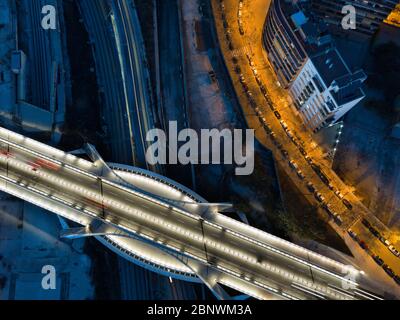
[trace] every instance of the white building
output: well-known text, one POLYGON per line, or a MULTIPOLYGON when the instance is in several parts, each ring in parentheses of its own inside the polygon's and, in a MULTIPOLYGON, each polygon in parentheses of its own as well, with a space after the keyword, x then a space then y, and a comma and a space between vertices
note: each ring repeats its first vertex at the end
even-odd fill
POLYGON ((360 87, 367 77, 363 71, 352 72, 336 48, 327 30, 326 24, 321 21, 306 16, 300 4, 295 1, 273 0, 269 10, 264 29, 263 41, 270 61, 280 82, 289 91, 295 106, 307 126, 315 132, 336 122, 366 96, 360 87))
POLYGON ((361 83, 367 78, 363 71, 352 73, 344 62, 335 48, 331 48, 308 59, 294 80, 289 86, 289 92, 293 100, 295 106, 307 126, 314 131, 335 123, 366 96, 360 87, 361 83))

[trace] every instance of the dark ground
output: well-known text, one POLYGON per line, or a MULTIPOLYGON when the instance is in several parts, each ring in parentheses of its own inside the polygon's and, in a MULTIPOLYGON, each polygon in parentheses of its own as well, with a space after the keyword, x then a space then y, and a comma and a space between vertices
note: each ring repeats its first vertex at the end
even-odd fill
MULTIPOLYGON (((66 121, 60 147, 65 150, 72 150, 81 148, 84 142, 89 142, 94 144, 98 150, 103 156, 107 157, 108 151, 102 142, 101 131, 101 103, 99 100, 96 75, 94 72, 90 72, 90 68, 94 68, 94 63, 88 35, 83 25, 79 21, 80 16, 75 1, 64 0, 64 6, 66 26, 68 33, 67 41, 71 67, 73 105, 67 106, 66 121)), ((97 240, 90 238, 85 242, 85 253, 88 254, 92 261, 92 271, 93 283, 95 287, 95 299, 120 299, 120 285, 118 272, 110 272, 117 269, 117 258, 116 254, 100 245, 97 240)))

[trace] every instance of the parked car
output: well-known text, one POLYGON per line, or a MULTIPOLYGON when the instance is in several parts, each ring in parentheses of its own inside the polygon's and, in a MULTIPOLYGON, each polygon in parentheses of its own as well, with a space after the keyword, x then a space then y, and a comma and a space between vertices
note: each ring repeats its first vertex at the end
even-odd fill
POLYGON ((371 233, 379 239, 381 238, 381 236, 378 230, 377 231, 374 227, 370 227, 369 229, 371 233))
POLYGON ((297 169, 296 170, 298 169, 298 165, 297 164, 294 160, 290 160, 289 162, 289 166, 293 169, 297 169))
POLYGON ((272 132, 272 130, 268 125, 264 125, 264 128, 267 134, 270 134, 268 133, 272 132))
POLYGON ((282 118, 279 112, 277 111, 274 112, 274 113, 277 119, 280 120, 282 118))
POLYGON ((362 240, 360 240, 359 243, 360 247, 364 249, 364 250, 368 250, 368 245, 362 240))
POLYGON ((317 200, 322 203, 323 202, 325 201, 325 197, 319 192, 316 192, 314 195, 317 200))
POLYGON ((338 198, 342 200, 344 197, 344 195, 339 191, 341 190, 337 190, 336 189, 335 194, 338 198))
POLYGON ((387 265, 385 264, 383 264, 382 267, 387 274, 391 277, 393 278, 395 275, 394 271, 387 265))
POLYGON ((357 235, 352 229, 348 229, 348 233, 352 239, 353 238, 355 240, 357 240, 358 236, 357 235))
POLYGON ((305 159, 311 166, 313 163, 313 161, 311 157, 307 155, 306 157, 305 155, 305 159))
POLYGON ((306 179, 305 178, 305 177, 302 171, 301 170, 297 170, 297 172, 296 172, 298 177, 302 180, 306 179))
POLYGON ((372 255, 372 257, 376 263, 380 266, 381 266, 385 263, 384 262, 378 255, 372 255))
POLYGON ((344 205, 345 205, 347 209, 352 210, 353 207, 349 200, 348 200, 344 198, 343 197, 342 201, 344 205))
POLYGON ((285 130, 288 137, 292 140, 294 137, 292 131, 287 129, 288 130, 285 130))
POLYGON ((308 182, 307 185, 307 189, 312 193, 314 193, 316 190, 314 186, 311 182, 308 182))
POLYGON ((334 212, 333 216, 335 223, 339 226, 341 226, 343 222, 342 218, 339 214, 335 213, 334 212))
POLYGON ((280 150, 282 155, 284 158, 288 158, 289 154, 287 150, 283 149, 280 150))
POLYGON ((393 245, 391 245, 388 247, 391 252, 397 257, 398 257, 400 256, 400 252, 397 250, 396 249, 393 245))
POLYGON ((266 99, 268 103, 269 108, 273 111, 275 112, 276 109, 275 108, 274 104, 272 102, 268 102, 268 99, 270 98, 266 98, 266 99))
POLYGON ((371 227, 371 225, 368 220, 367 221, 364 217, 362 220, 362 223, 369 229, 371 227))
POLYGON ((329 215, 333 216, 337 215, 336 214, 333 210, 330 204, 324 204, 322 207, 329 215))

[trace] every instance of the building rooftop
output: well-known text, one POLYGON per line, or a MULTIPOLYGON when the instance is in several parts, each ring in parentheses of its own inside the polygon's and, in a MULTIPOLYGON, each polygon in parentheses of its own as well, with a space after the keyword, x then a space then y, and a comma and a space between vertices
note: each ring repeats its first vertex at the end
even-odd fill
POLYGON ((347 65, 342 58, 336 48, 331 48, 323 50, 314 55, 310 57, 314 65, 318 71, 322 79, 328 88, 336 79, 344 79, 353 75, 347 65))

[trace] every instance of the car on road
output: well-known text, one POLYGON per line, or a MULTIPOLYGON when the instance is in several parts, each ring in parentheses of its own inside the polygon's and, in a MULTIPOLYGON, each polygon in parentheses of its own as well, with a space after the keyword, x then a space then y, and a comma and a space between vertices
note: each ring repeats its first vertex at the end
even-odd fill
POLYGON ((294 136, 293 137, 293 132, 290 130, 289 129, 285 130, 285 131, 288 137, 292 140, 293 140, 294 136))
POLYGON ((294 145, 297 146, 299 145, 297 139, 293 136, 289 138, 291 139, 291 140, 294 145))
POLYGON ((390 245, 390 243, 384 236, 380 236, 379 239, 379 240, 383 245, 388 246, 390 245))
POLYGON ((341 226, 343 224, 343 220, 341 216, 339 214, 335 213, 333 213, 333 218, 335 222, 338 226, 341 226))
POLYGON ((325 201, 325 197, 319 192, 315 192, 315 193, 314 195, 317 200, 322 203, 325 201))
POLYGON ((285 130, 288 129, 288 126, 284 120, 280 120, 280 123, 284 130, 285 128, 285 130))
POLYGON ((387 274, 391 277, 393 278, 395 275, 394 271, 387 265, 385 264, 383 264, 382 267, 387 274))
POLYGON ((278 111, 274 111, 274 113, 277 119, 280 120, 282 118, 279 112, 278 111))
POLYGON ((339 191, 341 190, 337 190, 336 189, 335 194, 338 198, 342 200, 344 197, 344 195, 339 191))
POLYGON ((297 172, 296 172, 298 177, 302 180, 306 179, 305 178, 305 177, 302 171, 301 170, 297 170, 297 172))
POLYGON ((246 94, 249 100, 254 100, 253 95, 251 91, 246 91, 246 94))
POLYGON ((296 162, 294 160, 290 160, 289 162, 289 166, 293 169, 298 170, 298 166, 296 162))
POLYGON ((381 266, 385 263, 384 262, 378 255, 373 254, 372 257, 376 263, 380 266, 381 266))
POLYGON ((268 103, 268 105, 272 111, 275 111, 276 109, 272 102, 268 102, 268 99, 270 98, 266 98, 268 103))
POLYGON ((289 154, 287 150, 283 149, 280 150, 282 155, 284 158, 288 158, 289 154))
POLYGON ((393 245, 391 245, 388 247, 389 249, 392 253, 393 254, 397 257, 400 257, 400 252, 397 250, 396 249, 393 245))
POLYGON ((360 247, 365 250, 368 250, 368 245, 364 242, 366 241, 360 240, 359 243, 360 247))
POLYGON ((272 132, 272 129, 268 126, 270 125, 264 124, 264 128, 265 130, 268 134, 272 132))
POLYGON ((353 208, 353 207, 349 200, 348 200, 344 198, 343 197, 342 201, 344 205, 345 205, 347 209, 352 210, 353 208))
POLYGON ((334 216, 336 214, 333 210, 331 205, 329 204, 324 203, 322 206, 323 209, 330 215, 334 216))
POLYGON ((309 156, 307 155, 304 157, 308 164, 309 163, 311 166, 313 163, 313 159, 309 156))
POLYGON ((352 239, 357 240, 358 238, 357 234, 351 229, 348 229, 348 233, 352 239))
POLYGON ((299 149, 300 153, 304 156, 307 156, 307 153, 303 147, 299 147, 299 149))
POLYGON ((371 225, 368 220, 367 221, 364 217, 362 220, 362 225, 363 223, 365 227, 366 226, 368 229, 372 226, 371 225))
POLYGON ((307 189, 312 193, 314 193, 316 190, 315 186, 310 182, 308 182, 307 185, 307 189))

